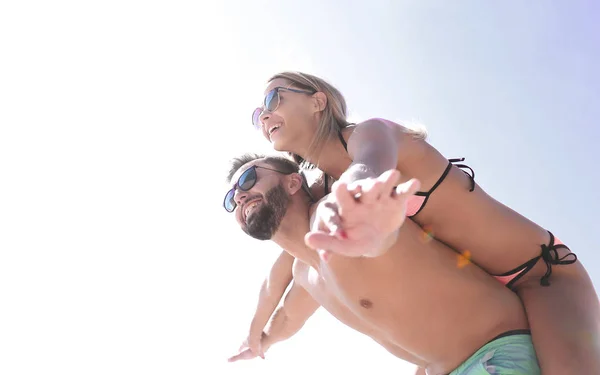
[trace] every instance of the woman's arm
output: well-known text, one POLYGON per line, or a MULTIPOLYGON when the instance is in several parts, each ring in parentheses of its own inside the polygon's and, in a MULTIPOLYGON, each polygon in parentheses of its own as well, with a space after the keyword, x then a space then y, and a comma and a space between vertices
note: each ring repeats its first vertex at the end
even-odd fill
POLYGON ((371 177, 376 178, 384 172, 391 169, 396 169, 398 157, 399 143, 400 138, 398 132, 400 125, 381 119, 371 119, 358 124, 348 139, 348 153, 353 161, 349 168, 343 173, 339 180, 347 183, 351 183, 357 180, 371 177))

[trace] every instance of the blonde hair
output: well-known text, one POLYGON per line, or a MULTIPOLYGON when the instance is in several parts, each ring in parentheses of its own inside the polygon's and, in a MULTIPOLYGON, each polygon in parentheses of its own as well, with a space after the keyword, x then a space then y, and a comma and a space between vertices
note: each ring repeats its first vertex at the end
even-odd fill
MULTIPOLYGON (((288 80, 294 88, 315 92, 321 92, 325 94, 327 102, 320 118, 317 130, 308 148, 307 158, 311 157, 314 153, 322 147, 324 143, 334 137, 338 137, 338 133, 344 128, 355 123, 348 122, 347 105, 344 97, 338 89, 323 79, 307 73, 289 71, 285 71, 274 75, 267 81, 270 82, 278 78, 288 80)), ((427 133, 424 127, 420 126, 415 127, 409 125, 405 130, 416 139, 426 140, 427 133)), ((290 153, 294 160, 304 168, 311 169, 316 167, 315 163, 308 161, 296 154, 290 153)))
MULTIPOLYGON (((305 90, 324 93, 328 100, 320 118, 317 130, 309 146, 307 158, 309 157, 322 147, 324 143, 333 137, 337 137, 340 130, 351 124, 347 120, 347 107, 345 99, 339 90, 321 78, 306 73, 286 71, 277 74, 271 77, 268 81, 269 82, 279 78, 289 81, 293 87, 305 90)), ((295 161, 305 168, 315 168, 314 163, 308 162, 298 155, 292 154, 295 161)))
POLYGON ((405 121, 398 122, 405 128, 405 132, 409 134, 416 140, 426 140, 428 136, 428 131, 424 124, 416 120, 409 120, 405 121))

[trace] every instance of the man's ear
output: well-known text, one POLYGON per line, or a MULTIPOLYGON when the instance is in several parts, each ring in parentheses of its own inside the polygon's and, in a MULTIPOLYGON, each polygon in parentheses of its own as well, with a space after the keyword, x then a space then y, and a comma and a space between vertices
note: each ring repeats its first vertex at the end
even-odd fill
POLYGON ((298 191, 302 189, 303 181, 303 176, 298 173, 293 173, 287 176, 286 177, 286 189, 290 195, 296 194, 298 191))
POLYGON ((315 112, 320 112, 324 110, 327 104, 327 97, 324 93, 319 91, 320 92, 317 92, 312 95, 313 101, 313 110, 315 110, 315 112))

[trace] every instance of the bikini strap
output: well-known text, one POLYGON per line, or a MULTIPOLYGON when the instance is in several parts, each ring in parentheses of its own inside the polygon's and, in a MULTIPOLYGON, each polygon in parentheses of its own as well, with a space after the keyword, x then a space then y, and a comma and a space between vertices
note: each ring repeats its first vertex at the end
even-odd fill
POLYGON ((343 137, 342 132, 341 134, 341 130, 339 130, 338 133, 337 133, 340 140, 343 146, 347 153, 348 150, 347 149, 347 143, 343 137))
POLYGON ((512 290, 512 286, 521 278, 534 267, 542 256, 541 255, 531 259, 525 263, 509 271, 499 275, 494 275, 501 277, 511 276, 517 274, 514 278, 512 278, 507 284, 506 282, 506 287, 512 290))
POLYGON ((415 193, 416 196, 421 196, 425 198, 419 209, 415 214, 410 216, 416 216, 425 206, 430 196, 438 187, 444 180, 447 176, 450 171, 452 166, 454 165, 462 170, 471 180, 471 187, 469 191, 473 191, 475 187, 474 176, 474 172, 471 168, 466 165, 462 164, 454 164, 458 162, 464 161, 464 158, 456 158, 454 159, 450 159, 446 168, 442 174, 436 182, 429 191, 425 192, 420 191, 415 193), (466 168, 470 170, 471 174, 468 173, 461 168, 466 168))
POLYGON ((546 272, 542 278, 541 277, 540 284, 543 286, 550 286, 549 280, 548 280, 552 273, 552 265, 569 265, 575 263, 577 260, 577 254, 570 252, 563 257, 559 258, 557 249, 564 248, 568 249, 568 247, 562 244, 554 244, 555 240, 554 235, 548 231, 550 235, 550 241, 548 245, 541 245, 542 252, 541 257, 544 261, 547 268, 546 272), (568 260, 567 258, 571 256, 568 260))
POLYGON ((449 162, 446 168, 440 177, 428 192, 423 192, 419 191, 415 193, 416 196, 420 196, 425 197, 418 211, 409 217, 413 217, 415 216, 422 211, 428 201, 428 200, 430 196, 435 190, 443 181, 448 174, 453 164, 449 162))
MULTIPOLYGON (((325 173, 323 173, 324 177, 324 189, 325 195, 329 194, 329 188, 328 175, 325 173)), ((345 150, 347 151, 347 144, 342 135, 341 131, 340 129, 337 133, 338 137, 342 144, 345 150)))
POLYGON ((303 171, 300 171, 299 173, 302 179, 302 188, 307 194, 308 195, 311 202, 316 202, 314 195, 312 193, 308 184, 308 180, 307 180, 306 176, 303 171))
POLYGON ((474 170, 470 167, 464 164, 457 164, 455 163, 461 162, 465 160, 464 156, 463 158, 459 158, 449 159, 450 164, 451 163, 460 169, 469 177, 471 181, 471 185, 470 192, 474 191, 475 185, 475 175, 474 170), (469 173, 463 169, 467 169, 471 172, 469 173))
POLYGON ((541 249, 542 251, 540 255, 531 259, 522 265, 502 274, 496 276, 504 277, 519 273, 505 286, 512 290, 512 286, 522 277, 533 268, 540 259, 542 258, 547 268, 545 275, 540 279, 540 285, 545 286, 549 286, 550 284, 549 279, 552 273, 552 265, 567 265, 575 263, 577 260, 577 255, 571 252, 559 259, 557 249, 565 248, 566 249, 570 249, 563 244, 555 244, 555 237, 549 230, 550 240, 548 244, 542 244, 541 249), (568 260, 567 258, 571 256, 568 260))
POLYGON ((429 191, 425 192, 418 192, 417 195, 425 196, 428 197, 434 192, 447 176, 450 171, 452 166, 452 162, 450 161, 442 174, 436 182, 429 191))

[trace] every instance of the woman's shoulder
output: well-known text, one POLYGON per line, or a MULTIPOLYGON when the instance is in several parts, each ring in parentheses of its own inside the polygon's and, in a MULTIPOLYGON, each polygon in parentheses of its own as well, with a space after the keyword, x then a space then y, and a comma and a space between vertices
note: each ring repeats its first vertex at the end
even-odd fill
POLYGON ((424 127, 416 124, 405 122, 401 123, 381 118, 373 118, 354 124, 354 123, 342 130, 342 135, 347 143, 349 149, 355 150, 365 145, 374 144, 381 145, 388 144, 388 139, 394 139, 399 147, 399 153, 401 149, 411 154, 417 153, 420 154, 429 148, 426 140, 427 133, 424 127))
POLYGON ((397 136, 408 136, 411 138, 425 140, 427 137, 427 132, 424 125, 413 121, 395 121, 383 118, 370 118, 368 119, 351 125, 350 130, 351 133, 357 131, 373 131, 390 132, 397 136))

